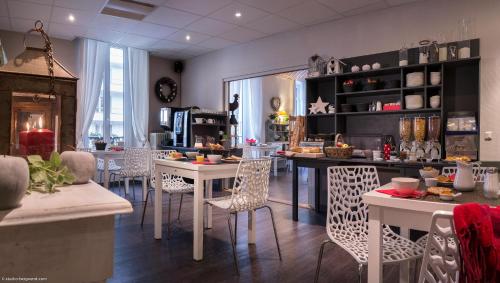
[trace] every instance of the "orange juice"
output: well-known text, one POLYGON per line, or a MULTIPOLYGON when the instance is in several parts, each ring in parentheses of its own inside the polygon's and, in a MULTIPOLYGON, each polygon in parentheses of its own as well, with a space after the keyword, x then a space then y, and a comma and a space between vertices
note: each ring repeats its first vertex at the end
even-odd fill
POLYGON ((196 161, 199 162, 204 162, 204 155, 197 155, 196 157, 196 161))

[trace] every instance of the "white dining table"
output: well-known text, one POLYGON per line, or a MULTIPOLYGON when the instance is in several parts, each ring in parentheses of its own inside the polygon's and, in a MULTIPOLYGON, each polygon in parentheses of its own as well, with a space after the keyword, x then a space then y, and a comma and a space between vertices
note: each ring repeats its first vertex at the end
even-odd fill
MULTIPOLYGON (((194 164, 190 161, 178 161, 159 159, 155 159, 155 172, 156 180, 162 180, 162 173, 178 176, 194 180, 193 220, 193 259, 199 261, 203 259, 203 242, 204 220, 205 209, 204 208, 204 191, 206 198, 212 198, 212 181, 215 179, 222 179, 235 178, 239 164, 237 163, 225 163, 214 165, 194 164)), ((154 239, 162 239, 162 190, 160 186, 156 186, 155 191, 154 214, 154 239)), ((248 243, 255 243, 255 217, 254 212, 249 213, 248 224, 248 243)), ((206 224, 207 228, 212 228, 212 207, 207 205, 206 208, 206 224)))
MULTIPOLYGON (((486 201, 478 187, 474 193, 463 193, 461 201, 449 202, 436 200, 436 196, 428 196, 423 199, 413 199, 392 197, 387 194, 380 193, 375 190, 366 193, 362 196, 363 202, 367 204, 369 209, 368 254, 368 283, 375 283, 382 282, 382 268, 383 264, 382 257, 382 225, 385 224, 400 227, 400 235, 409 238, 409 230, 412 229, 424 231, 429 231, 430 229, 432 215, 436 210, 453 211, 455 206, 468 200, 481 203, 486 202, 493 203, 496 201, 486 201)), ((409 282, 409 262, 400 263, 400 278, 399 282, 409 282)), ((379 188, 380 189, 391 189, 391 182, 379 188)))

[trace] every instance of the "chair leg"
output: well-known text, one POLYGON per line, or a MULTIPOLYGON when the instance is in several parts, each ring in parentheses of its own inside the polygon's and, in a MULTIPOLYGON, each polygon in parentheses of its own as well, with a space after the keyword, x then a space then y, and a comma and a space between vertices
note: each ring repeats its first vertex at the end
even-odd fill
POLYGON ((314 281, 314 283, 317 283, 319 278, 319 276, 324 250, 325 245, 329 243, 333 243, 329 240, 325 240, 321 245, 320 250, 318 257, 317 266, 314 281))
POLYGON ((183 195, 185 194, 181 193, 181 197, 179 207, 177 220, 180 221, 181 207, 182 209, 183 195))
POLYGON ((281 262, 282 258, 279 242, 276 228, 275 223, 273 212, 271 208, 271 207, 266 205, 265 208, 266 206, 269 210, 271 217, 273 227, 275 238, 276 243, 280 260, 281 262))
POLYGON ((238 262, 237 258, 235 241, 233 236, 231 220, 231 214, 229 214, 228 217, 227 222, 228 220, 228 226, 230 235, 230 239, 232 247, 233 257, 234 262, 237 275, 239 276, 239 269, 238 262))
POLYGON ((141 223, 141 227, 142 229, 143 225, 146 209, 148 201, 148 199, 149 195, 152 190, 148 190, 146 196, 146 198, 144 204, 142 216, 141 223))
POLYGON ((133 179, 132 177, 132 189, 133 199, 136 200, 135 191, 135 182, 136 184, 135 180, 135 176, 133 179))
POLYGON ((237 235, 238 219, 238 213, 234 213, 235 217, 235 221, 234 234, 234 242, 236 246, 237 243, 237 235))
POLYGON ((362 282, 362 278, 363 266, 364 265, 360 264, 358 266, 358 282, 360 283, 362 282))
POLYGON ((168 227, 167 237, 168 241, 170 239, 172 227, 171 224, 171 202, 172 198, 170 192, 168 195, 168 212, 167 229, 168 227))

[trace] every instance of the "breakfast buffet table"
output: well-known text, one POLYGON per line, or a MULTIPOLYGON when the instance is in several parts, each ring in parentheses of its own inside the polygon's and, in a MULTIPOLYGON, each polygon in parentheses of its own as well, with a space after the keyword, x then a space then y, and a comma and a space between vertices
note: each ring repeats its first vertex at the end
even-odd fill
MULTIPOLYGON (((215 179, 222 179, 235 178, 239 163, 210 165, 198 164, 194 164, 190 161, 158 160, 155 160, 155 172, 156 180, 162 180, 162 173, 178 176, 194 180, 193 222, 193 259, 199 261, 203 259, 203 240, 204 206, 204 192, 206 188, 206 198, 212 198, 212 181, 215 179), (204 187, 204 180, 206 183, 204 187)), ((154 219, 154 239, 162 239, 162 191, 161 186, 156 186, 155 190, 154 219)), ((255 218, 254 213, 249 213, 248 230, 248 243, 255 243, 255 218)), ((207 206, 206 217, 207 215, 207 228, 212 228, 212 210, 211 206, 207 206)))
MULTIPOLYGON (((367 204, 369 208, 368 255, 368 282, 373 283, 382 282, 382 224, 400 227, 400 232, 402 236, 408 237, 410 229, 425 231, 429 231, 431 222, 432 215, 436 210, 451 211, 458 204, 474 202, 496 206, 500 204, 500 200, 496 200, 486 199, 483 195, 481 184, 473 192, 463 192, 461 196, 452 201, 441 201, 438 196, 430 195, 426 195, 421 199, 414 199, 391 197, 390 195, 381 193, 374 190, 363 195, 363 202, 367 204)), ((400 282, 409 282, 409 269, 408 262, 400 264, 400 282)), ((379 189, 387 189, 391 188, 392 184, 390 182, 379 189)))

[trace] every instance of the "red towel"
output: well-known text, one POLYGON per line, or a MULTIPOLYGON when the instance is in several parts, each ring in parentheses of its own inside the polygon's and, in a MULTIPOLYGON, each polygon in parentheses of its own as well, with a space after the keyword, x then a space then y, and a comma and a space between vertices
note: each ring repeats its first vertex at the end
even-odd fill
POLYGON ((395 189, 378 189, 375 191, 382 193, 390 195, 395 197, 404 198, 421 198, 424 193, 420 191, 415 190, 413 191, 409 194, 402 194, 399 190, 395 189))
POLYGON ((462 262, 460 277, 460 282, 466 283, 479 282, 497 282, 500 278, 500 207, 495 208, 491 208, 487 205, 482 205, 473 203, 459 205, 454 208, 454 221, 456 233, 460 244, 460 251, 462 262))

